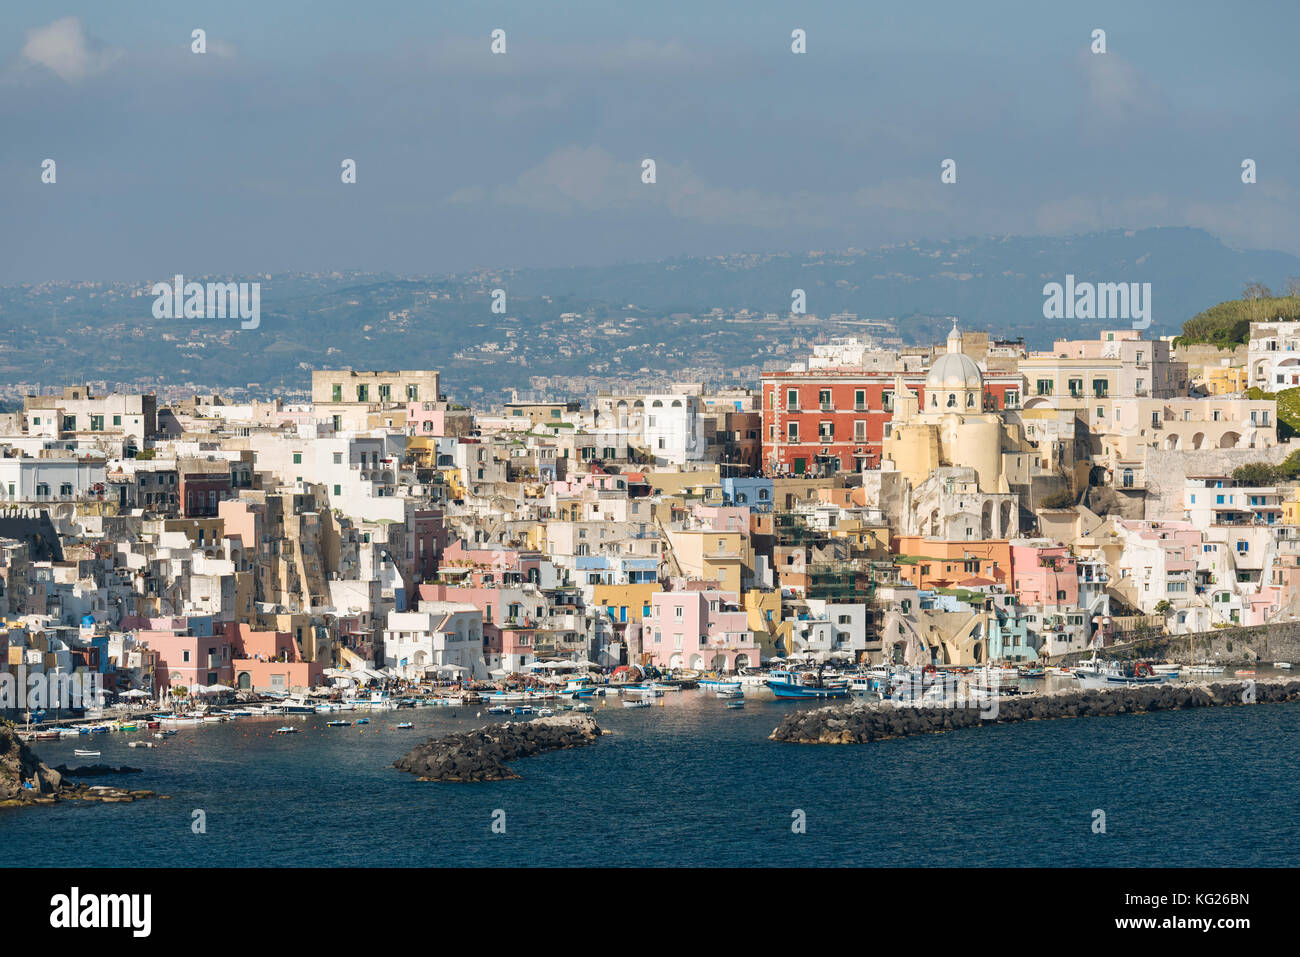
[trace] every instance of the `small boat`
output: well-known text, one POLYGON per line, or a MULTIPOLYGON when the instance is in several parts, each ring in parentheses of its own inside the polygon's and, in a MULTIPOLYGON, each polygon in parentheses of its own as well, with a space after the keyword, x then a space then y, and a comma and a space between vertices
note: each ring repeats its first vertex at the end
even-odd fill
POLYGON ((1256 674, 1255 670, 1245 669, 1244 669, 1234 671, 1235 676, 1255 676, 1256 674))
POLYGON ((724 690, 720 690, 716 692, 716 696, 721 699, 734 699, 743 697, 743 693, 739 687, 734 689, 724 690))
POLYGON ((283 726, 276 729, 271 733, 278 735, 285 734, 299 733, 300 729, 295 727, 283 726))
POLYGON ((544 707, 537 710, 538 717, 547 717, 554 716, 555 711, 550 708, 544 707))
POLYGON ((1283 661, 1273 662, 1273 667, 1279 669, 1286 670, 1290 670, 1292 667, 1292 663, 1283 661))
POLYGON ((60 736, 60 731, 56 730, 43 730, 35 732, 32 736, 32 740, 57 740, 60 736))
POLYGON ((60 737, 78 737, 81 733, 74 729, 62 729, 58 732, 60 737))
POLYGON ((1040 667, 1021 667, 1017 669, 1017 675, 1022 678, 1041 678, 1045 676, 1045 670, 1040 667))
POLYGON ((396 725, 396 729, 412 729, 414 726, 412 722, 401 722, 396 725))
POLYGON ((585 703, 580 703, 573 706, 572 710, 581 713, 590 713, 594 710, 592 705, 585 703))
POLYGON ((728 690, 739 690, 741 686, 741 682, 737 680, 711 679, 702 679, 698 682, 700 689, 717 691, 728 690))
POLYGON ((355 723, 358 725, 370 724, 370 718, 358 718, 355 723))
POLYGON ((128 747, 133 748, 156 748, 158 745, 151 741, 136 740, 128 743, 128 747))
POLYGON ((622 702, 623 707, 628 708, 647 708, 652 706, 653 702, 647 698, 635 699, 625 698, 622 702))
POLYGON ((78 749, 74 749, 74 755, 81 757, 98 757, 101 755, 101 751, 95 751, 78 749))
POLYGON ((1193 665, 1188 669, 1190 673, 1197 674, 1223 674, 1225 669, 1221 666, 1205 664, 1193 665))
POLYGON ((728 709, 743 709, 745 705, 744 697, 726 701, 724 706, 728 709))
POLYGON ((497 706, 492 706, 487 709, 488 713, 493 714, 506 714, 510 713, 512 709, 503 705, 495 705, 497 706))
POLYGON ((127 724, 118 724, 118 730, 123 731, 137 731, 137 725, 133 723, 127 724))
POLYGON ((146 728, 151 730, 155 730, 161 727, 160 721, 150 721, 146 723, 146 728))
POLYGON ((327 727, 350 727, 352 723, 350 721, 340 720, 335 720, 327 722, 327 727))

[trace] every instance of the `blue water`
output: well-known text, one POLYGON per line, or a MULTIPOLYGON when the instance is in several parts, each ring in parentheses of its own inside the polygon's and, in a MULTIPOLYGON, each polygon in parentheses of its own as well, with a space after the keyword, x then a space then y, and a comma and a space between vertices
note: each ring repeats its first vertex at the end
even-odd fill
POLYGON ((39 743, 35 750, 49 764, 111 763, 142 767, 146 773, 91 781, 160 791, 173 798, 120 805, 65 803, 50 807, 0 810, 0 866, 230 866, 685 865, 1294 866, 1300 862, 1300 796, 1294 762, 1300 705, 1263 705, 1144 715, 1034 722, 851 746, 788 745, 766 740, 782 715, 802 705, 751 696, 744 711, 729 711, 707 692, 670 693, 654 709, 595 708, 598 723, 614 732, 592 746, 514 762, 523 780, 478 784, 428 784, 388 766, 424 736, 487 723, 473 709, 423 709, 375 716, 367 728, 326 728, 327 715, 286 719, 305 728, 301 735, 271 736, 285 718, 256 719, 184 729, 154 750, 127 748, 144 733, 95 736, 102 759, 76 759, 71 752, 86 739, 39 743), (191 833, 191 811, 206 810, 207 834, 191 833), (1094 808, 1106 812, 1106 834, 1092 833, 1094 808), (493 811, 505 810, 505 834, 492 833, 493 811), (806 833, 791 832, 796 808, 806 815, 806 833), (415 720, 416 730, 391 729, 398 720, 415 720))

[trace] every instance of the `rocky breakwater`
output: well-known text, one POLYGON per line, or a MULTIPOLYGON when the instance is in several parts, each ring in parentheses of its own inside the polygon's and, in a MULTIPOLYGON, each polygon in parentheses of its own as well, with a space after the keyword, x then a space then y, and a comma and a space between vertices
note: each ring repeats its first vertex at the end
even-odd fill
POLYGON ((505 762, 549 751, 584 746, 593 743, 603 732, 589 715, 562 715, 523 722, 508 722, 432 739, 418 746, 394 763, 394 767, 414 774, 424 781, 492 781, 520 778, 505 762))
POLYGON ((1261 680, 1252 682, 1201 684, 1175 683, 1100 690, 1051 692, 1000 699, 996 703, 962 707, 924 706, 896 706, 889 702, 828 707, 788 714, 770 736, 771 740, 793 743, 822 744, 851 744, 993 724, 1052 719, 1144 713, 1195 708, 1300 701, 1300 680, 1261 680))
POLYGON ((19 739, 10 725, 0 723, 0 807, 53 804, 65 800, 79 800, 109 803, 128 803, 138 799, 159 796, 151 791, 88 785, 69 780, 62 771, 45 765, 26 744, 19 739))

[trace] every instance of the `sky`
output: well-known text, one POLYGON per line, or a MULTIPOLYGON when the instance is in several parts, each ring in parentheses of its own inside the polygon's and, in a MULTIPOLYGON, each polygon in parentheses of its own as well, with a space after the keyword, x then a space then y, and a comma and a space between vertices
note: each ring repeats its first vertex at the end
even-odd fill
POLYGON ((1112 228, 1198 225, 1237 247, 1300 252, 1300 73, 1293 65, 1300 4, 1277 2, 912 2, 907 4, 670 0, 647 3, 223 1, 219 3, 91 2, 0 5, 0 283, 356 269, 426 275, 485 268, 593 265, 691 255, 836 249, 980 235, 1060 235, 1112 228), (1242 184, 1241 163, 1253 158, 1258 182, 1242 184), (194 29, 206 30, 207 53, 191 52, 194 29), (356 183, 340 182, 344 159, 356 162, 356 183), (805 30, 807 53, 791 52, 794 29, 805 30), (945 159, 956 163, 956 183, 940 182, 945 159), (506 53, 490 51, 495 29, 505 30, 506 53), (1096 29, 1106 31, 1106 53, 1091 52, 1096 29), (641 182, 646 158, 655 160, 656 182, 641 182), (41 182, 45 159, 55 160, 55 183, 41 182))

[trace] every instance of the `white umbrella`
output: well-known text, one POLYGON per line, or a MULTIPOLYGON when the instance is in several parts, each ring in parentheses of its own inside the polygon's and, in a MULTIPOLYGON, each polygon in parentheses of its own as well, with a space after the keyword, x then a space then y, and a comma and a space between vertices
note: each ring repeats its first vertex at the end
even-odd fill
POLYGON ((151 697, 149 693, 141 690, 132 689, 121 694, 122 697, 129 698, 147 698, 151 697))
POLYGON ((219 684, 215 684, 207 687, 207 692, 214 693, 228 692, 236 690, 232 687, 219 684))

